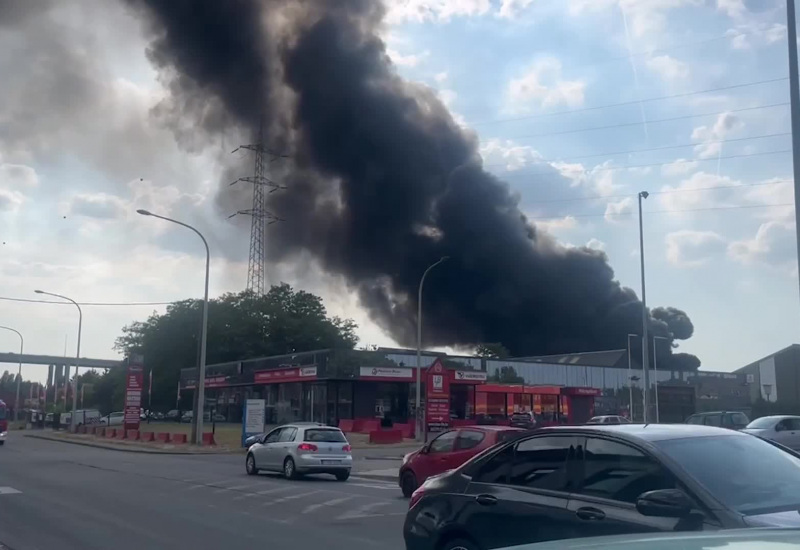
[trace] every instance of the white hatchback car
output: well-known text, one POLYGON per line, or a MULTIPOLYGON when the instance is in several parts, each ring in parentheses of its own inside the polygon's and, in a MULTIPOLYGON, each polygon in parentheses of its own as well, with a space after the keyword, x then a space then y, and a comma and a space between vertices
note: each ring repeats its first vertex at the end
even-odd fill
POLYGON ((282 472, 287 479, 294 479, 304 474, 323 473, 332 474, 340 481, 348 480, 352 466, 351 447, 342 431, 337 428, 314 423, 296 423, 278 427, 267 433, 255 438, 255 442, 249 447, 246 457, 246 470, 248 474, 255 475, 261 470, 282 472))
POLYGON ((794 450, 800 450, 800 416, 777 415, 775 416, 765 416, 752 421, 741 431, 762 437, 779 443, 794 450))

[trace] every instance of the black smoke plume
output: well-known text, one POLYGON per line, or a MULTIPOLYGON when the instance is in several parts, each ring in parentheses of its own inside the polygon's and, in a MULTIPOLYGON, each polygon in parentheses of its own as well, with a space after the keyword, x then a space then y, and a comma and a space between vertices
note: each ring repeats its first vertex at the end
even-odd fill
MULTIPOLYGON (((178 127, 194 121, 198 132, 222 132, 224 122, 254 133, 261 120, 268 120, 268 145, 288 149, 292 157, 283 178, 288 190, 271 195, 271 209, 286 222, 272 225, 268 237, 271 260, 287 259, 310 252, 328 272, 344 276, 373 318, 401 344, 414 343, 418 284, 425 269, 444 255, 450 259, 430 273, 424 287, 425 344, 465 346, 486 342, 502 342, 515 356, 625 348, 628 333, 641 332, 641 303, 631 289, 620 287, 604 253, 584 248, 566 248, 526 220, 507 184, 484 170, 475 135, 461 128, 429 88, 400 79, 390 61, 380 34, 384 9, 378 0, 297 0, 293 1, 217 0, 128 0, 147 22, 152 38, 149 54, 173 95, 164 110, 178 127)), ((657 335, 680 339, 687 332, 673 331, 671 321, 661 316, 650 324, 657 335)), ((220 194, 230 193, 224 182, 220 194)))

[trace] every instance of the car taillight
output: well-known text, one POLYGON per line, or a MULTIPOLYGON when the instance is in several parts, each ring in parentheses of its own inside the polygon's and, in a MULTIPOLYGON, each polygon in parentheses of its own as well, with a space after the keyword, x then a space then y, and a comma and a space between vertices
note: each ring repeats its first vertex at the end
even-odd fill
POLYGON ((342 450, 345 452, 351 452, 351 445, 348 444, 348 445, 343 446, 342 450))
POLYGON ((303 443, 298 446, 298 450, 303 451, 309 451, 314 452, 318 450, 318 446, 308 443, 303 443))
POLYGON ((418 488, 413 492, 409 502, 409 509, 413 508, 422 498, 424 495, 424 485, 418 488))

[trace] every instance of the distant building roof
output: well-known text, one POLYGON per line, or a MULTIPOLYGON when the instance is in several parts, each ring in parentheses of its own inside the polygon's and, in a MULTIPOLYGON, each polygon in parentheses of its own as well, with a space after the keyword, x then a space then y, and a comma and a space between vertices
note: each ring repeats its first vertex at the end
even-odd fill
POLYGON ((770 354, 758 360, 751 362, 744 366, 740 368, 735 370, 734 372, 738 373, 743 371, 768 359, 775 356, 780 355, 790 350, 800 348, 800 344, 792 344, 788 346, 770 354))
POLYGON ((520 357, 512 359, 518 361, 585 366, 610 367, 628 367, 627 349, 613 350, 587 352, 540 356, 520 357))

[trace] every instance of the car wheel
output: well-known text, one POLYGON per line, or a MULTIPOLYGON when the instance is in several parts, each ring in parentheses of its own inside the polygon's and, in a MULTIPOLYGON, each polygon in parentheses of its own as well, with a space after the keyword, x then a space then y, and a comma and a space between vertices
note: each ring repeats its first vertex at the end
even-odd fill
POLYGON ((298 478, 298 473, 297 473, 294 461, 290 456, 284 462, 283 469, 284 477, 287 479, 293 480, 298 478))
POLYGON ((335 476, 338 481, 346 481, 350 476, 350 470, 347 470, 347 471, 335 473, 335 476))
POLYGON ((440 548, 440 550, 477 550, 477 546, 469 540, 463 539, 453 539, 444 543, 440 548))
POLYGON ((401 489, 404 497, 409 498, 411 497, 413 493, 417 488, 417 481, 415 476, 412 471, 407 471, 402 474, 401 481, 401 489))
POLYGON ((247 474, 252 475, 256 475, 259 471, 256 466, 254 456, 252 453, 248 453, 246 460, 246 468, 247 474))

